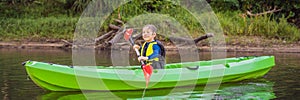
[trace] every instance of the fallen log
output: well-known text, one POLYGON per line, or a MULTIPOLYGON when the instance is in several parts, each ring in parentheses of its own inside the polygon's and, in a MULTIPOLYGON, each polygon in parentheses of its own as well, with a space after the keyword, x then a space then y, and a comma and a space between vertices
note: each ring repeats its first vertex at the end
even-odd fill
POLYGON ((66 40, 62 39, 61 40, 64 44, 65 47, 72 46, 74 44, 66 40))
POLYGON ((200 41, 201 41, 210 37, 213 37, 215 35, 212 33, 208 33, 203 36, 197 37, 199 38, 194 39, 194 42, 197 43, 200 41))
POLYGON ((173 41, 174 42, 179 42, 180 44, 180 42, 184 43, 189 42, 193 42, 197 44, 199 42, 203 40, 214 36, 214 34, 212 33, 208 33, 204 35, 192 40, 190 39, 179 37, 167 37, 163 36, 161 37, 167 38, 173 41))
POLYGON ((122 27, 116 26, 118 25, 109 24, 109 28, 113 29, 114 30, 118 30, 122 27))
POLYGON ((123 25, 124 23, 124 22, 118 19, 114 19, 114 21, 118 23, 123 25))
POLYGON ((101 40, 105 39, 111 36, 112 36, 115 31, 116 30, 112 30, 104 34, 99 37, 98 37, 94 40, 97 42, 101 40))
POLYGON ((142 37, 142 33, 138 33, 140 34, 136 34, 132 36, 133 40, 135 40, 142 37))
POLYGON ((258 16, 268 14, 277 12, 282 10, 282 8, 280 9, 276 9, 276 7, 273 8, 275 9, 267 11, 259 13, 253 14, 254 13, 250 13, 252 12, 247 10, 246 13, 247 15, 252 16, 258 16))
POLYGON ((120 38, 124 36, 124 32, 126 31, 122 30, 115 33, 117 34, 109 41, 107 42, 111 44, 118 42, 116 41, 120 40, 120 38))

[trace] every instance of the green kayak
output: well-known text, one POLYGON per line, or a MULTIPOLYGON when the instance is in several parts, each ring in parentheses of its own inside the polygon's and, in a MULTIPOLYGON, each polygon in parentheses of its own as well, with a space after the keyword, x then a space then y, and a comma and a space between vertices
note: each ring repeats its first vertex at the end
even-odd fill
MULTIPOLYGON (((118 90, 140 90, 145 88, 145 81, 142 69, 138 66, 112 66, 108 67, 102 66, 68 66, 42 62, 32 61, 26 61, 24 65, 28 74, 34 83, 43 88, 47 90, 54 91, 70 91, 93 90, 107 90, 111 91, 118 90)), ((168 88, 182 86, 195 85, 219 83, 229 82, 233 82, 260 77, 266 74, 275 64, 274 56, 261 56, 259 57, 242 57, 234 58, 218 59, 207 61, 186 62, 182 63, 177 63, 167 64, 164 69, 154 69, 147 89, 151 89, 168 88)))

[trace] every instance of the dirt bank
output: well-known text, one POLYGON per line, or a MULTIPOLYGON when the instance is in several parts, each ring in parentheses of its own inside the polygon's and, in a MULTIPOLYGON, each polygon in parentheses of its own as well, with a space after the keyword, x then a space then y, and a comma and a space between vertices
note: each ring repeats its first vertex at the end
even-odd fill
MULTIPOLYGON (((248 52, 273 52, 296 53, 300 53, 300 45, 298 44, 270 44, 267 46, 260 45, 254 44, 250 44, 246 45, 242 44, 228 44, 228 42, 226 46, 220 47, 213 46, 213 49, 222 49, 224 52, 224 48, 229 52, 243 51, 248 52)), ((53 43, 45 42, 0 42, 0 49, 8 48, 23 49, 67 49, 71 50, 72 48, 73 47, 63 42, 57 42, 53 43)), ((206 52, 212 51, 212 46, 204 45, 202 44, 197 46, 200 51, 208 51, 206 52)), ((166 47, 166 49, 171 51, 173 50, 177 50, 177 47, 172 45, 168 45, 168 44, 164 47, 166 47)), ((110 49, 108 48, 98 48, 101 49, 110 49)))

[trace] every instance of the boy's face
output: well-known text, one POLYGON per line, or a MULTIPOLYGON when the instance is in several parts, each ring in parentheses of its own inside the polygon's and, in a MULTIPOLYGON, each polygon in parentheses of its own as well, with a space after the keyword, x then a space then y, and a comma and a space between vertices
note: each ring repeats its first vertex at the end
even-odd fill
POLYGON ((143 29, 143 34, 142 32, 143 38, 146 42, 150 42, 153 41, 156 35, 157 34, 152 31, 152 30, 145 28, 147 29, 143 29))

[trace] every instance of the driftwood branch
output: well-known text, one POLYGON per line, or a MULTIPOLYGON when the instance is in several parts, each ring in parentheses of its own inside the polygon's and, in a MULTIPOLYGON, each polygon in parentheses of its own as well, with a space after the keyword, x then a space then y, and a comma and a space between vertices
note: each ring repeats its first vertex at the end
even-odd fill
POLYGON ((123 25, 124 23, 124 22, 118 19, 114 19, 114 21, 118 23, 123 25))
POLYGON ((204 35, 197 38, 193 40, 185 38, 179 37, 169 37, 170 40, 177 42, 190 42, 194 41, 192 42, 197 43, 203 40, 214 36, 214 34, 212 33, 208 33, 204 35))
MULTIPOLYGON (((121 17, 119 16, 119 19, 114 19, 114 22, 116 22, 116 24, 112 24, 112 23, 108 25, 109 29, 109 31, 107 33, 103 34, 100 36, 94 39, 94 42, 98 43, 97 44, 96 48, 108 48, 113 44, 119 42, 120 38, 122 37, 124 32, 125 32, 126 27, 123 25, 125 25, 123 21, 120 19, 121 17)), ((117 43, 120 44, 124 45, 123 44, 125 43, 121 44, 123 43, 117 43)))
POLYGON ((212 33, 208 33, 203 36, 201 36, 195 39, 194 40, 195 43, 199 43, 198 42, 203 40, 214 36, 214 34, 212 33))
POLYGON ((250 12, 252 11, 246 11, 246 14, 250 16, 258 16, 267 14, 277 12, 282 10, 282 8, 280 9, 276 9, 276 8, 275 6, 273 10, 266 11, 261 13, 254 14, 250 12))
POLYGON ((109 41, 107 42, 111 44, 118 42, 117 41, 123 36, 124 36, 125 29, 121 30, 115 33, 117 34, 109 41))
POLYGON ((67 47, 68 46, 72 46, 74 44, 66 40, 62 39, 60 40, 66 45, 63 45, 67 47))
POLYGON ((142 37, 142 33, 140 33, 132 36, 133 40, 135 40, 142 37))
POLYGON ((109 28, 116 30, 119 30, 120 28, 121 27, 111 24, 109 24, 109 28))
POLYGON ((112 35, 115 31, 116 30, 113 30, 109 31, 110 32, 103 34, 105 35, 101 35, 101 36, 96 38, 95 41, 97 42, 103 39, 105 39, 112 35))

